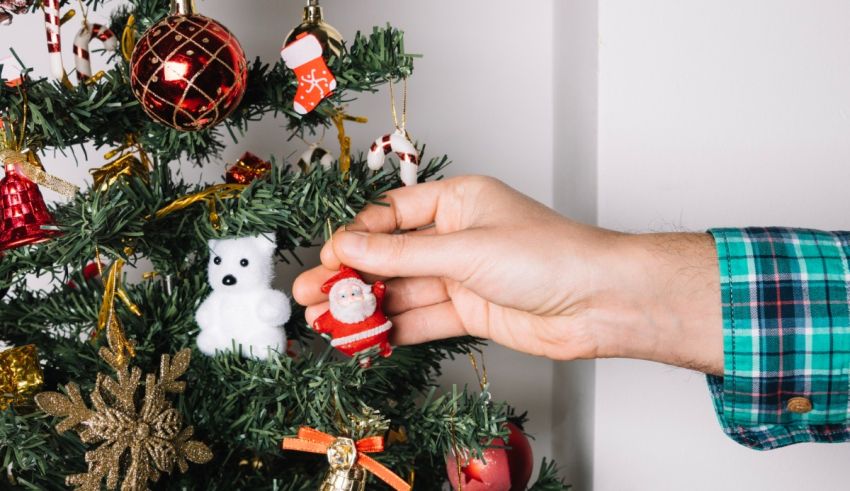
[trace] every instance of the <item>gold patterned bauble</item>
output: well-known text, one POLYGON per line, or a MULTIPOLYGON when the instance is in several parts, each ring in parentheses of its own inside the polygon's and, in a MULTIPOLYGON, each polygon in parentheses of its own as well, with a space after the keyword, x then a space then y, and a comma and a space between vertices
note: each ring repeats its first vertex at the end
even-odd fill
POLYGON ((204 443, 192 439, 193 427, 182 427, 182 416, 165 396, 169 394, 179 394, 185 390, 186 382, 178 380, 188 368, 192 350, 182 350, 172 358, 167 355, 162 355, 159 375, 147 374, 144 380, 144 395, 140 405, 135 402, 141 385, 142 373, 138 367, 129 368, 129 360, 104 347, 99 355, 117 372, 115 378, 98 372, 95 386, 90 395, 92 409, 88 408, 75 382, 65 386, 66 394, 55 392, 43 392, 34 397, 38 407, 48 414, 64 418, 55 428, 60 434, 70 430, 78 433, 83 443, 100 445, 86 453, 88 472, 68 476, 65 483, 83 491, 99 491, 104 480, 107 489, 118 489, 132 491, 149 489, 148 483, 157 481, 162 473, 171 473, 176 468, 183 472, 188 471, 188 462, 203 464, 214 458, 211 451, 204 443))
POLYGON ((148 115, 154 120, 181 131, 196 131, 216 125, 232 113, 240 103, 247 86, 247 63, 243 49, 233 34, 217 21, 195 13, 192 0, 172 0, 172 11, 170 15, 150 28, 136 43, 131 60, 130 83, 134 95, 148 115))
POLYGON ((324 57, 326 61, 331 54, 338 58, 342 55, 344 47, 343 37, 336 28, 324 21, 322 8, 319 4, 318 0, 309 0, 308 4, 305 8, 302 22, 288 33, 283 44, 286 46, 303 34, 312 34, 317 37, 323 48, 324 57))

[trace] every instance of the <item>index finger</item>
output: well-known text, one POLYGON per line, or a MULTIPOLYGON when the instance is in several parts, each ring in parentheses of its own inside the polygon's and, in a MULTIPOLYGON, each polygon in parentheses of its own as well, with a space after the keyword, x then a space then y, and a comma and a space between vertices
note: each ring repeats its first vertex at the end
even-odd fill
POLYGON ((432 224, 436 218, 441 198, 448 192, 453 185, 452 180, 445 181, 434 181, 388 191, 381 201, 387 204, 369 204, 357 215, 347 230, 381 233, 389 233, 399 230, 410 230, 432 224))

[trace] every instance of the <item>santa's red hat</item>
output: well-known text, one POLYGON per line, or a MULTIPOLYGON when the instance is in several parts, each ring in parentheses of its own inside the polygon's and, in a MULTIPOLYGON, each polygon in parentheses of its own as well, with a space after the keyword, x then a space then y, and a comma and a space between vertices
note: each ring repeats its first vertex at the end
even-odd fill
POLYGON ((360 275, 353 269, 342 264, 339 272, 324 283, 321 288, 321 292, 325 294, 329 294, 334 285, 339 282, 346 279, 355 279, 363 281, 360 275))

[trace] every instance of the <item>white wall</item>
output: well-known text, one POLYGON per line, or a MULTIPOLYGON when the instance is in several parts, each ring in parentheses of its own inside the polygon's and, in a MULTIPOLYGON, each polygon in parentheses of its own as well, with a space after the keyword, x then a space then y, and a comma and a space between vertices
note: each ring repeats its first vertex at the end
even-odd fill
MULTIPOLYGON (((561 213, 586 223, 595 223, 597 219, 597 198, 598 58, 598 9, 596 1, 578 0, 555 1, 553 20, 555 35, 554 67, 555 71, 555 144, 553 186, 555 209, 561 213)), ((553 434, 554 456, 563 468, 563 475, 579 490, 590 489, 592 485, 593 463, 595 361, 556 362, 553 389, 553 434)))
MULTIPOLYGON (((407 32, 406 47, 411 52, 424 54, 410 83, 409 129, 417 139, 427 143, 430 155, 448 154, 455 163, 447 174, 487 174, 496 176, 546 204, 553 205, 552 185, 553 121, 552 2, 548 0, 519 2, 504 0, 401 2, 386 0, 364 0, 353 2, 324 0, 327 18, 350 40, 357 29, 369 30, 388 21, 407 32), (522 97, 523 90, 533 90, 533 97, 522 97), (536 84, 529 86, 529 73, 536 84)), ((518 408, 529 411, 531 422, 526 429, 538 437, 533 443, 536 460, 552 454, 550 389, 553 376, 553 363, 492 347, 486 353, 488 372, 496 398, 512 401, 518 408)), ((201 12, 221 21, 236 33, 249 57, 260 56, 267 62, 276 62, 281 42, 290 28, 300 22, 302 2, 209 0, 197 2, 201 12)), ((0 27, 0 52, 9 44, 40 74, 47 74, 48 64, 41 15, 30 15, 17 18, 12 26, 0 27)), ((234 161, 245 149, 261 155, 297 155, 305 148, 299 140, 287 143, 282 121, 267 120, 253 125, 239 144, 230 144, 224 153, 225 161, 234 161)), ((348 127, 356 150, 366 150, 373 139, 392 130, 388 94, 384 91, 352 104, 349 112, 370 117, 370 124, 348 127)), ((71 158, 45 158, 48 170, 77 182, 87 178, 87 168, 102 165, 101 152, 89 152, 89 161, 81 161, 78 167, 71 158)), ((444 384, 474 382, 474 374, 466 358, 445 364, 444 384)), ((66 65, 72 67, 71 43, 79 22, 75 20, 63 29, 66 65)), ((224 163, 213 163, 202 173, 205 181, 215 181, 223 173, 224 163)), ((201 174, 189 164, 183 164, 184 175, 193 180, 201 179, 201 174)), ((287 268, 279 282, 285 289, 298 268, 287 268)), ((334 149, 335 132, 329 129, 325 141, 334 149)), ((303 255, 308 261, 315 261, 315 253, 303 255)), ((98 60, 94 60, 95 71, 104 65, 98 60)))
MULTIPOLYGON (((599 0, 599 224, 623 230, 702 230, 713 225, 787 225, 848 229, 846 188, 850 178, 850 51, 850 3, 834 0, 722 0, 711 2, 692 0, 599 0)), ((594 480, 596 490, 673 490, 748 489, 753 490, 846 489, 850 470, 850 445, 800 445, 763 454, 747 450, 724 437, 715 420, 702 375, 631 360, 597 362, 594 480)))

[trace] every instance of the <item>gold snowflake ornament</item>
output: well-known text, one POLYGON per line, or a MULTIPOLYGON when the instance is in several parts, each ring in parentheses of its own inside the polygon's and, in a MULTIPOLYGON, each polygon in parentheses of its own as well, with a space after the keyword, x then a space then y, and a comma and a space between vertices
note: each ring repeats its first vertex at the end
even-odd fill
POLYGON ((60 433, 72 430, 78 433, 83 443, 100 445, 85 454, 89 472, 67 476, 66 483, 84 491, 99 491, 104 478, 108 490, 115 490, 120 482, 122 491, 147 491, 149 482, 156 482, 162 473, 171 473, 176 466, 181 472, 186 472, 189 461, 200 464, 209 462, 213 456, 211 451, 204 443, 192 440, 193 430, 191 426, 182 429, 182 416, 172 406, 166 395, 182 393, 187 383, 178 380, 188 368, 192 351, 188 349, 182 350, 173 357, 162 355, 159 377, 153 374, 146 375, 141 407, 137 407, 136 397, 139 390, 142 374, 138 367, 129 368, 129 361, 107 348, 101 348, 100 356, 117 372, 115 378, 98 372, 95 386, 90 395, 92 409, 86 405, 76 384, 72 382, 66 386, 67 395, 55 392, 42 392, 35 397, 37 405, 46 413, 65 418, 55 428, 60 433))

